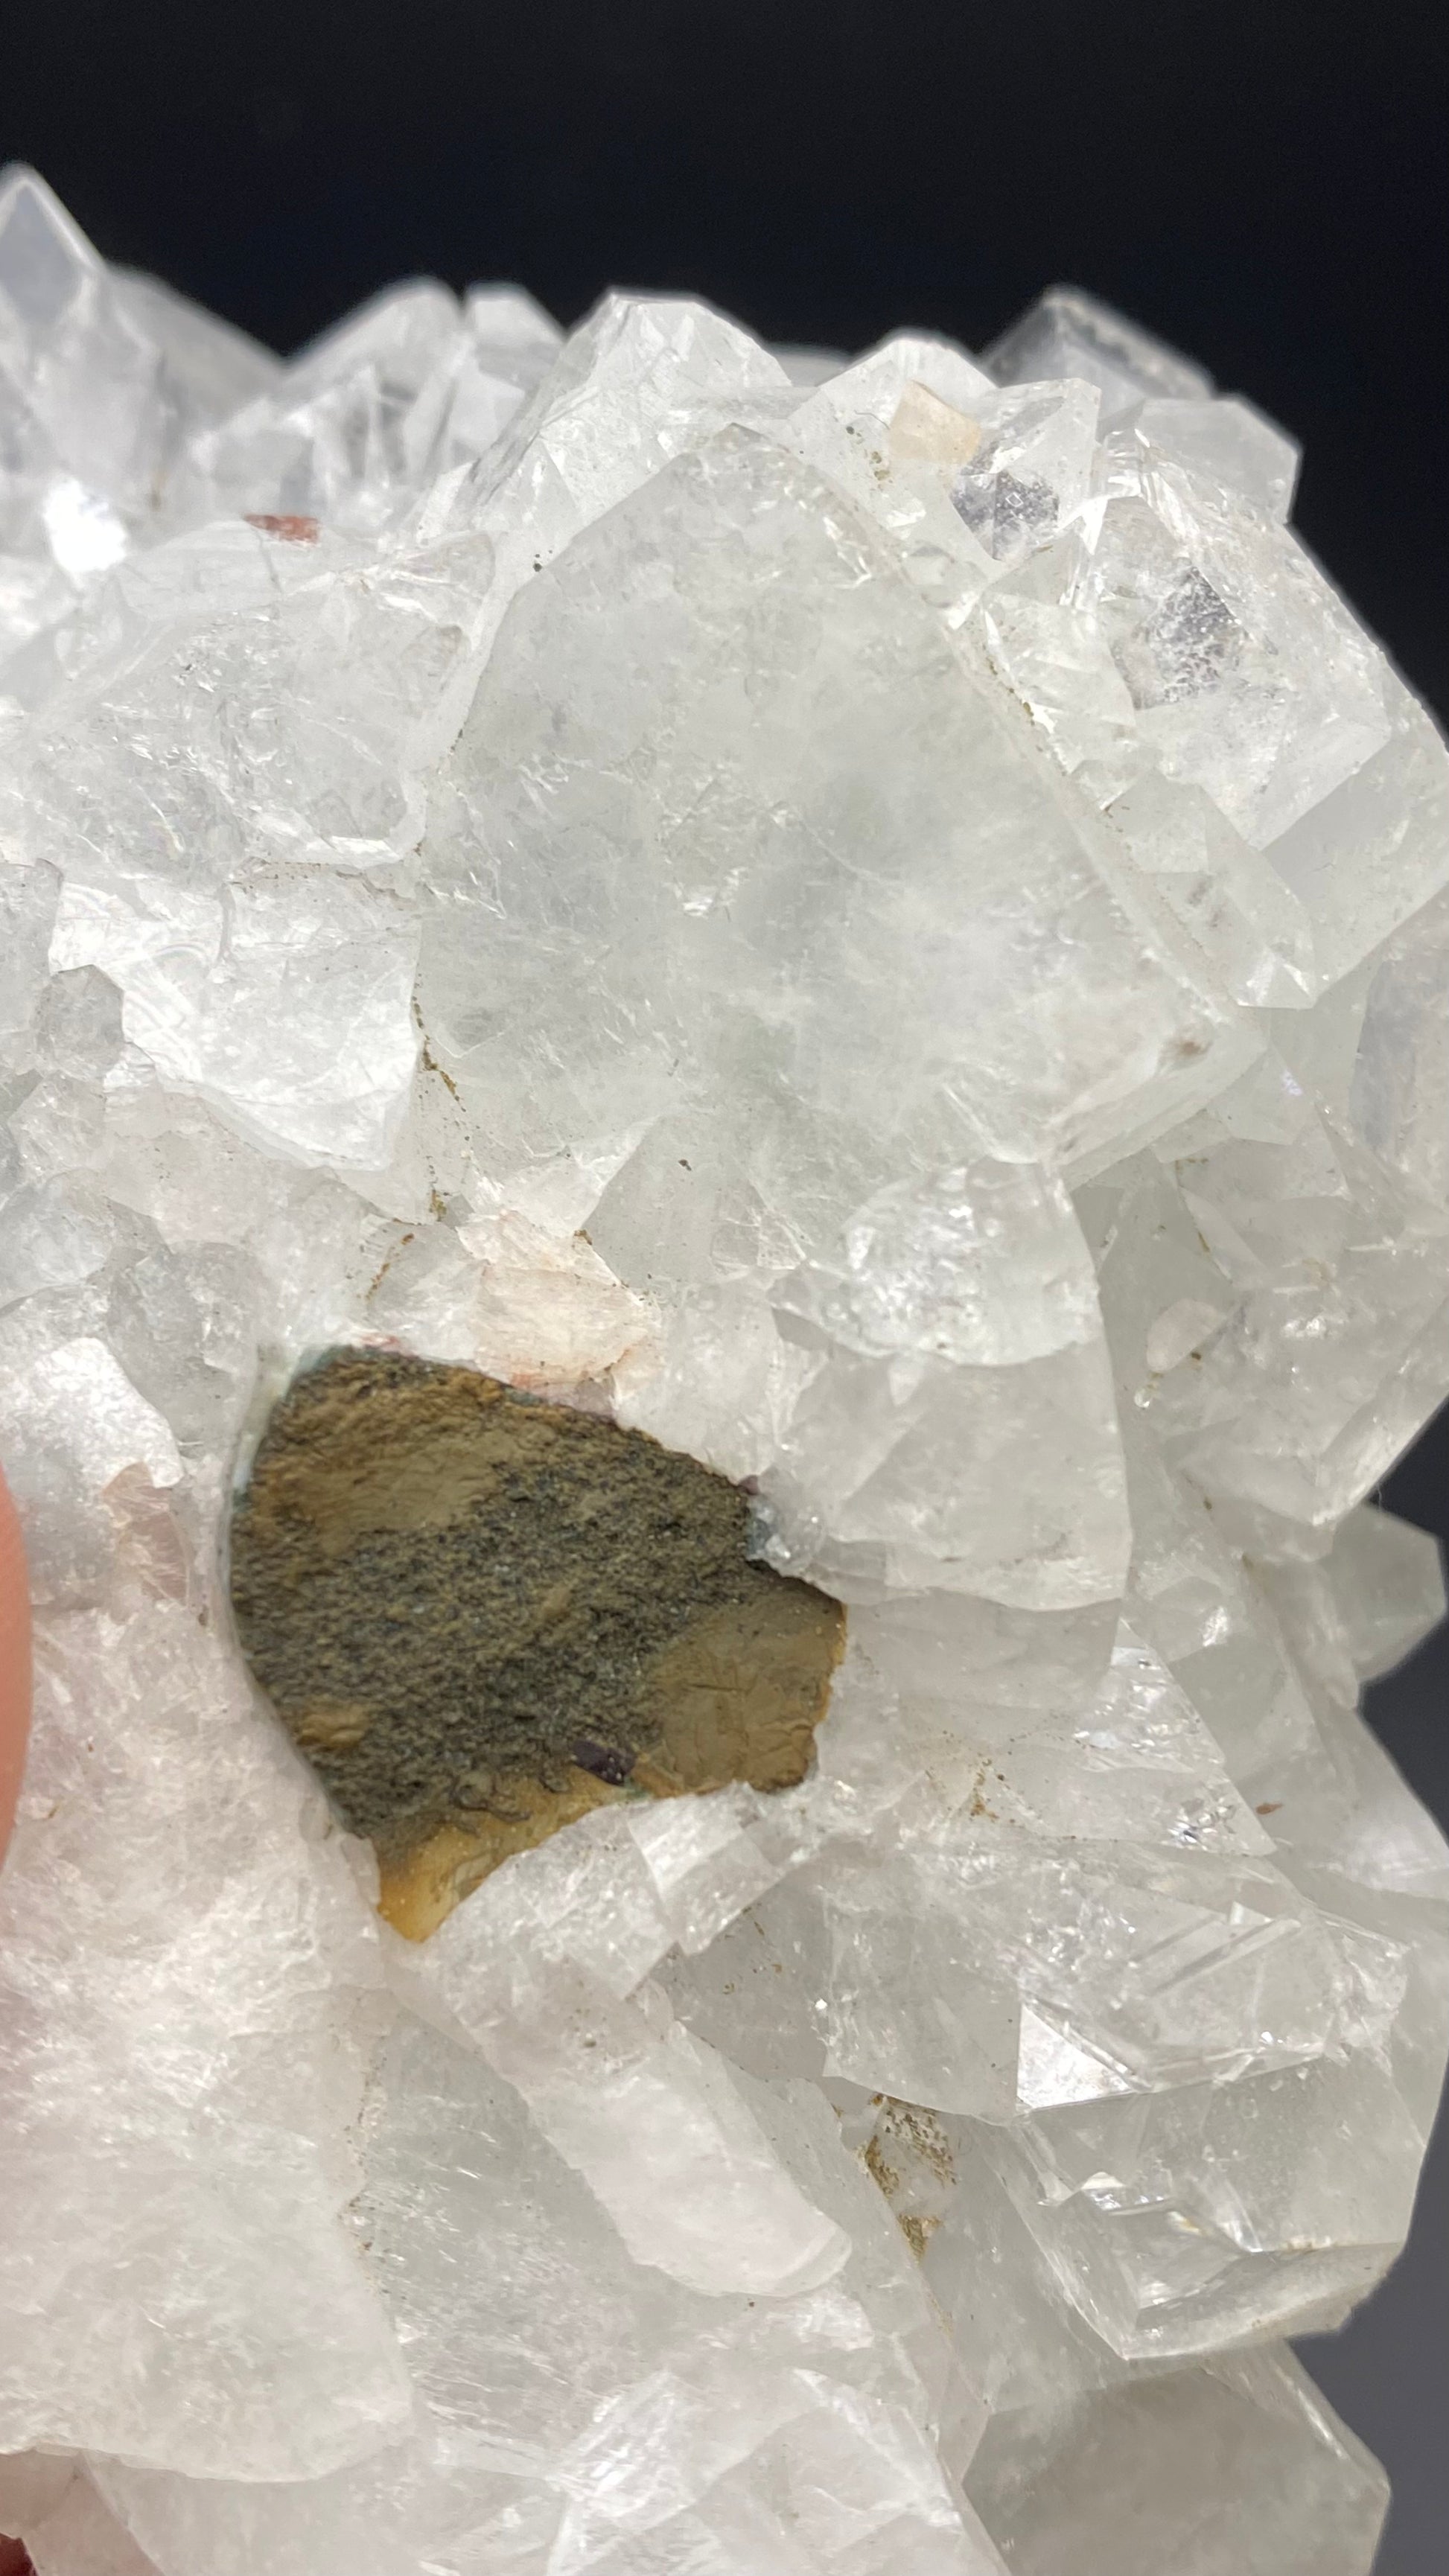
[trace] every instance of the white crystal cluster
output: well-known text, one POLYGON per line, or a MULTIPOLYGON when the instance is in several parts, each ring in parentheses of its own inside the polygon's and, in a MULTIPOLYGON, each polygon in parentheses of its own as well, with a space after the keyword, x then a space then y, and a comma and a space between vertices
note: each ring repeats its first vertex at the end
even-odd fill
POLYGON ((1384 2484, 1282 2341, 1344 2315, 1402 2243, 1449 2032, 1446 1849, 1356 1715, 1356 1697, 1440 1612, 1433 1546, 1364 1499, 1449 1385, 1449 762, 1428 720, 1286 527, 1296 454, 1264 417, 1083 297, 1049 293, 982 363, 938 338, 897 336, 855 363, 776 355, 697 302, 613 296, 567 338, 515 289, 396 288, 286 366, 150 282, 107 270, 30 173, 0 193, 0 1451, 24 1514, 39 1610, 37 1738, 0 1899, 0 2529, 22 2529, 45 2576, 1355 2576, 1370 2567, 1384 2484), (239 1668, 221 1572, 229 1496, 267 1407, 301 1357, 345 1340, 405 1346, 612 1411, 755 1487, 761 1552, 849 1604, 849 1653, 804 1787, 613 1805, 511 1860, 417 1948, 378 1923, 367 1868, 239 1668))

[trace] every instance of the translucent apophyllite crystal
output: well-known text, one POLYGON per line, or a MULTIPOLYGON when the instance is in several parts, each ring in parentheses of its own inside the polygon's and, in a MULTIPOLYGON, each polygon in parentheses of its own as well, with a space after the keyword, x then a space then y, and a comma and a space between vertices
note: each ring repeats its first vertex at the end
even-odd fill
POLYGON ((1355 1707, 1443 1607, 1434 1549, 1365 1499, 1449 1385, 1449 764, 1431 725, 1286 527, 1296 452, 1273 424, 1085 297, 1053 291, 982 362, 907 335, 848 365, 782 360, 697 303, 611 297, 567 339, 518 291, 397 288, 286 367, 147 281, 107 271, 36 179, 0 191, 0 1451, 25 1516, 39 1612, 39 1722, 21 1827, 0 1887, 0 2517, 60 2576, 1030 2576, 1366 2576, 1383 2481, 1285 2355, 1283 2338, 1343 2315, 1402 2243, 1449 2032, 1449 1862, 1355 1707), (377 1921, 374 1874, 248 1679, 227 1608, 229 1506, 271 1407, 300 1364, 340 1344, 468 1366, 646 1433, 749 1489, 758 1557, 847 1605, 847 1649, 804 1781, 655 1799, 616 1779, 592 1811, 502 1864, 421 1944, 377 1921))

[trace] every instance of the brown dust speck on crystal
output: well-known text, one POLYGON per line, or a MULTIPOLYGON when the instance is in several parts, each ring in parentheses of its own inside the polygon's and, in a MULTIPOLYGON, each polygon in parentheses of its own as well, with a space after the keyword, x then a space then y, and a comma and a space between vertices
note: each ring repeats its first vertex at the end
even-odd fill
POLYGON ((748 1495, 695 1460, 594 1415, 526 1395, 476 1370, 349 1348, 301 1374, 273 1410, 231 1524, 231 1597, 241 1645, 254 1675, 351 1830, 374 1841, 382 1873, 381 1911, 403 1932, 421 1939, 498 1863, 608 1800, 716 1789, 732 1781, 779 1790, 804 1778, 844 1638, 844 1611, 832 1598, 750 1560, 748 1495))

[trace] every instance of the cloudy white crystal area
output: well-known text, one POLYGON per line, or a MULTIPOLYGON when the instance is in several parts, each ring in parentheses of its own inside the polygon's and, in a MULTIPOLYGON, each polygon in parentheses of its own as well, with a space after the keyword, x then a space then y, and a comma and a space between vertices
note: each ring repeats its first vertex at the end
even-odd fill
POLYGON ((700 303, 613 296, 567 338, 517 289, 394 288, 286 366, 150 281, 107 269, 32 174, 0 186, 0 1452, 24 1513, 39 1615, 37 1741, 0 1900, 0 2528, 24 2531, 41 2576, 1365 2576, 1384 2481, 1293 2363, 1284 2339, 1342 2317, 1402 2244, 1449 2036, 1449 1853, 1357 1716, 1357 1695, 1441 1614, 1435 1550, 1368 1498, 1449 1386, 1449 762, 1431 724, 1288 529, 1297 452, 1262 414, 1085 296, 1052 290, 987 355, 905 333, 851 364, 773 353, 700 303), (847 1601, 850 1647, 803 1787, 609 1807, 507 1863, 420 1949, 378 1924, 371 1873, 245 1681, 224 1608, 227 1502, 268 1405, 299 1360, 341 1339, 407 1348, 590 1404, 754 1485, 760 1553, 847 1601))

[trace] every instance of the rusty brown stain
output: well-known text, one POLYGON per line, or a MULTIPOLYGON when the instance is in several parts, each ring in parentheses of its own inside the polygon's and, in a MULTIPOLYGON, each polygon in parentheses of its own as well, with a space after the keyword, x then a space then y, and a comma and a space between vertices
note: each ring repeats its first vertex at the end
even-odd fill
POLYGON ((262 533, 290 543, 316 544, 320 537, 320 522, 314 517, 306 514, 284 513, 246 513, 246 523, 262 533))
POLYGON ((376 1844, 386 1916, 411 1937, 422 1937, 498 1863, 603 1803, 716 1789, 734 1780, 776 1791, 804 1778, 845 1634, 840 1604, 750 1558, 750 1497, 693 1459, 595 1414, 536 1398, 479 1372, 380 1351, 346 1349, 299 1376, 273 1411, 231 1522, 231 1596, 241 1644, 256 1677, 348 1826, 376 1844))

